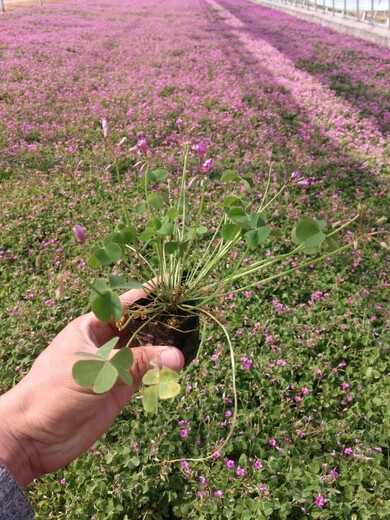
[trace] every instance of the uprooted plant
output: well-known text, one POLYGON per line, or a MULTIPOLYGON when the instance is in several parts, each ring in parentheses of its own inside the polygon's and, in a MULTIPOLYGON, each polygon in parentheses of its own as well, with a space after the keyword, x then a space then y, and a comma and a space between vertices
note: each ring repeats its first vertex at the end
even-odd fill
MULTIPOLYGON (((112 166, 116 171, 122 221, 104 239, 103 244, 92 248, 86 264, 98 277, 84 277, 91 290, 91 307, 96 316, 104 322, 115 321, 119 332, 125 330, 131 335, 127 345, 110 357, 120 338, 114 338, 93 354, 78 353, 86 358, 75 363, 73 370, 74 379, 83 387, 92 387, 95 392, 107 392, 120 376, 125 383, 131 384, 132 355, 130 348, 148 344, 173 345, 182 350, 187 365, 197 356, 202 343, 204 323, 213 323, 223 331, 231 360, 234 409, 230 430, 225 443, 232 434, 237 414, 234 351, 226 324, 215 308, 226 295, 268 283, 294 273, 295 268, 285 261, 301 253, 310 257, 299 265, 301 269, 351 248, 358 239, 365 235, 363 229, 363 210, 345 223, 335 223, 328 230, 325 222, 301 215, 287 232, 274 227, 268 216, 273 212, 273 205, 286 189, 304 181, 294 175, 275 190, 270 171, 260 199, 253 196, 254 185, 250 175, 242 176, 231 170, 223 172, 215 189, 215 179, 209 180, 214 166, 213 159, 207 158, 207 147, 199 140, 194 145, 188 137, 183 140, 181 173, 170 172, 165 166, 154 166, 145 138, 141 135, 136 146, 130 151, 138 157, 135 169, 139 185, 137 204, 125 191, 118 164, 123 140, 116 147, 110 143, 107 122, 102 120, 104 140, 112 155, 112 166), (119 290, 147 287, 147 295, 124 310, 118 295, 119 290), (356 221, 360 224, 354 237, 340 246, 336 240, 339 231, 356 221), (264 243, 277 253, 265 253, 264 243)), ((143 404, 146 412, 157 412, 159 400, 174 398, 180 391, 179 374, 154 364, 144 377, 143 404)), ((77 240, 85 246, 85 229, 77 224, 74 229, 77 240)))

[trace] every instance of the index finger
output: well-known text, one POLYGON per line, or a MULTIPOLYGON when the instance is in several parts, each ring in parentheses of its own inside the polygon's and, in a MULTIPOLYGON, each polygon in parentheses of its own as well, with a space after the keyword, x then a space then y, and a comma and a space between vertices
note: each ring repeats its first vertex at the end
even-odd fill
POLYGON ((129 306, 137 300, 143 298, 145 298, 153 291, 157 285, 157 277, 143 284, 143 289, 132 289, 120 295, 120 301, 121 299, 123 309, 125 310, 129 308, 129 306))

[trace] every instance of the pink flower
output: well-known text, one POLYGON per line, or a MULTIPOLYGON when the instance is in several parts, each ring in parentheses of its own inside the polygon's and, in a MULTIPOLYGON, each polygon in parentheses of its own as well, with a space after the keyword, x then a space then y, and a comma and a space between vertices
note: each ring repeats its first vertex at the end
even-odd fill
POLYGON ((141 153, 146 154, 147 150, 147 142, 145 138, 146 137, 142 137, 138 140, 137 145, 137 146, 141 153))
POLYGON ((189 464, 187 461, 183 461, 181 462, 181 466, 186 472, 190 471, 189 464))
POLYGON ((308 388, 304 387, 301 388, 301 393, 304 394, 304 395, 309 393, 310 391, 308 388))
POLYGON ((328 499, 323 498, 323 497, 320 491, 317 497, 316 497, 315 501, 314 501, 317 506, 317 507, 322 508, 328 501, 328 499))
POLYGON ((335 479, 339 477, 339 473, 334 469, 332 469, 330 470, 330 474, 334 479, 335 477, 335 479))
POLYGON ((183 429, 181 430, 180 430, 179 434, 181 438, 184 438, 188 436, 188 429, 183 429))
POLYGON ((349 455, 353 453, 353 452, 352 448, 348 447, 350 448, 345 448, 344 451, 345 454, 349 455))
POLYGON ((214 492, 214 496, 218 497, 222 497, 223 493, 221 490, 218 490, 214 492))
POLYGON ((202 166, 202 171, 207 172, 211 171, 213 169, 214 165, 214 160, 210 158, 205 161, 202 166))
POLYGON ((226 465, 228 469, 230 469, 234 468, 235 464, 233 460, 227 460, 226 465))
POLYGON ((242 477, 245 476, 245 470, 239 466, 238 466, 236 470, 236 473, 238 477, 242 477))
POLYGON ((205 477, 204 476, 200 476, 199 479, 201 484, 205 487, 207 487, 207 481, 205 477))
POLYGON ((273 438, 268 441, 268 442, 270 446, 276 446, 277 444, 276 440, 273 438))
POLYGON ((65 485, 66 482, 66 478, 62 478, 60 481, 60 483, 61 485, 65 485))
POLYGON ((197 152, 198 153, 199 161, 202 162, 203 162, 205 156, 207 151, 207 147, 202 141, 192 146, 193 150, 197 152))
POLYGON ((77 224, 73 226, 73 232, 78 242, 84 244, 86 243, 85 228, 77 224))
POLYGON ((263 468, 262 467, 262 462, 260 460, 256 460, 254 464, 254 468, 257 469, 263 468))

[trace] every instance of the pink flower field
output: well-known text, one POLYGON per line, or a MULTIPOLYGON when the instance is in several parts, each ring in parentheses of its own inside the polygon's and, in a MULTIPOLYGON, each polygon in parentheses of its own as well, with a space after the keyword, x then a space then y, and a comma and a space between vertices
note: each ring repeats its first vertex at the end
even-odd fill
MULTIPOLYGON (((130 209, 136 202, 137 142, 175 177, 180 168, 181 125, 191 134, 192 157, 205 145, 208 182, 206 192, 210 222, 217 211, 216 179, 226 170, 252 174, 254 202, 261 200, 270 168, 272 188, 289 178, 303 178, 273 207, 271 216, 278 226, 297 219, 296 207, 331 224, 354 216, 364 204, 366 220, 359 225, 379 230, 377 238, 301 272, 301 257, 293 259, 294 277, 226 296, 216 310, 229 322, 236 351, 239 416, 235 434, 224 450, 199 464, 188 459, 206 456, 226 436, 233 412, 229 363, 222 337, 207 328, 203 353, 183 376, 183 392, 177 400, 163 404, 157 418, 145 417, 136 398, 96 447, 70 466, 33 484, 28 490, 39 519, 81 519, 186 518, 262 520, 331 519, 381 520, 388 515, 388 419, 385 410, 388 373, 388 253, 383 216, 388 210, 390 101, 390 51, 245 0, 73 0, 47 6, 10 12, 0 16, 0 203, 0 393, 21 379, 48 341, 72 318, 87 309, 88 290, 71 270, 65 272, 63 299, 55 299, 61 267, 75 248, 74 225, 80 245, 91 239, 91 223, 97 220, 102 234, 113 229, 119 213, 115 204, 116 181, 102 137, 104 130, 116 144, 123 138, 120 171, 130 209), (160 460, 182 458, 181 463, 165 464, 160 460)), ((267 243, 263 252, 269 257, 277 250, 267 243)), ((352 240, 350 229, 342 239, 352 240)))

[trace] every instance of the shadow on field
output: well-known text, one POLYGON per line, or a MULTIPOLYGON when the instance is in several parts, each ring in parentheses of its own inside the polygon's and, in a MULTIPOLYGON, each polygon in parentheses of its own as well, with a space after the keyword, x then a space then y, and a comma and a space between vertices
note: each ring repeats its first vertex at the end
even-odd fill
MULTIPOLYGON (((218 31, 228 43, 222 47, 226 57, 226 61, 230 63, 232 75, 240 85, 242 92, 242 101, 248 104, 258 115, 259 120, 267 118, 267 138, 271 143, 273 156, 279 164, 278 168, 286 175, 290 175, 294 168, 302 167, 302 174, 316 182, 316 188, 310 191, 314 194, 331 185, 351 204, 351 195, 355 198, 355 187, 359 187, 357 198, 366 200, 377 195, 384 187, 384 180, 371 172, 372 164, 370 165, 364 152, 358 155, 351 152, 350 147, 341 142, 337 143, 326 136, 322 126, 313 123, 313 119, 306 109, 297 103, 289 91, 279 82, 277 77, 264 66, 252 54, 247 52, 234 33, 237 31, 224 23, 222 19, 209 13, 209 21, 212 25, 212 30, 218 31), (300 156, 294 155, 298 146, 302 152, 300 156), (269 120, 270 113, 274 119, 269 120)), ((252 36, 258 35, 260 30, 256 22, 250 23, 251 9, 240 14, 240 9, 232 7, 229 0, 219 0, 220 4, 227 7, 236 16, 240 16, 244 22, 251 26, 249 30, 252 36)), ((273 34, 271 25, 267 33, 261 33, 261 38, 269 40, 273 46, 278 38, 278 33, 273 34)), ((311 200, 311 206, 321 208, 321 198, 311 200)), ((285 37, 284 46, 288 47, 288 38, 285 37)), ((250 124, 257 124, 252 119, 250 124)))
POLYGON ((389 50, 370 43, 343 35, 325 27, 301 20, 282 12, 254 4, 245 0, 216 0, 219 4, 244 24, 243 32, 257 40, 265 40, 291 60, 295 67, 306 71, 356 108, 365 117, 373 117, 383 133, 390 131, 390 97, 388 87, 388 79, 390 72, 389 50))

